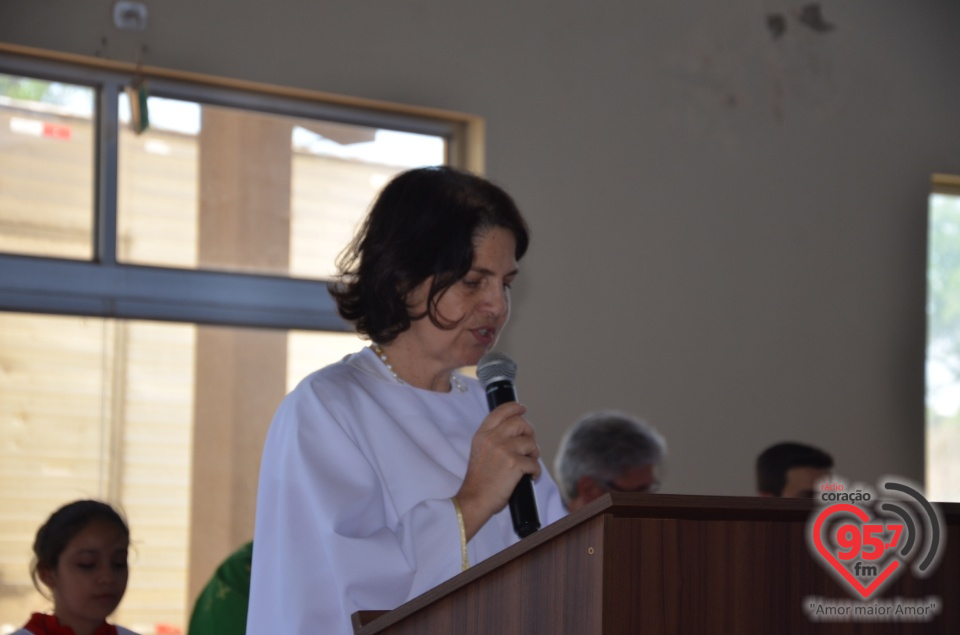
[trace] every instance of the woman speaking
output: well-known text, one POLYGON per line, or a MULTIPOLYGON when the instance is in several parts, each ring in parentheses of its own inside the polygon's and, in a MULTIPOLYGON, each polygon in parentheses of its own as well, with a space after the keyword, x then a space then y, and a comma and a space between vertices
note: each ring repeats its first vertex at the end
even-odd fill
POLYGON ((534 432, 519 403, 506 403, 490 411, 481 383, 456 371, 474 364, 494 346, 510 315, 510 289, 530 240, 526 224, 509 194, 483 178, 445 166, 410 170, 392 179, 378 196, 357 236, 341 257, 339 279, 330 287, 341 315, 373 344, 306 377, 282 402, 272 422, 265 445, 260 473, 247 633, 251 635, 324 633, 351 634, 350 615, 356 611, 394 608, 518 541, 506 505, 521 476, 532 475, 544 525, 565 515, 558 490, 541 463, 534 432))

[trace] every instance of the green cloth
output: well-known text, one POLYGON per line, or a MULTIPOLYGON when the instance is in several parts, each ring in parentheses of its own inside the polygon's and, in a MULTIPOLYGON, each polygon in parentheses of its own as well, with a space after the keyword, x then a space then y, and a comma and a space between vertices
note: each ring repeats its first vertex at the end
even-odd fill
POLYGON ((245 635, 249 597, 253 544, 251 540, 228 557, 218 568, 197 599, 190 621, 188 635, 245 635))

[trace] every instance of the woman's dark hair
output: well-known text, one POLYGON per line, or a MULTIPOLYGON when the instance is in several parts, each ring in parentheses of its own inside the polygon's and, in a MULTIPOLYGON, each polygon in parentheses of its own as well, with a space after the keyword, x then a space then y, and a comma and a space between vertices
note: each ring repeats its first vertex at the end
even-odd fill
POLYGON ((483 231, 497 227, 509 230, 516 240, 515 258, 519 261, 529 246, 529 230, 512 198, 498 186, 474 174, 446 166, 410 169, 390 181, 378 195, 357 235, 338 259, 339 278, 328 286, 343 318, 354 323, 358 332, 381 344, 387 344, 410 327, 412 321, 427 317, 440 328, 453 328, 456 324, 441 320, 436 306, 448 289, 469 272, 474 260, 474 241, 483 231), (432 276, 425 313, 411 316, 407 300, 408 293, 432 276))
POLYGON ((34 559, 31 569, 31 575, 34 585, 42 595, 47 596, 38 579, 38 570, 54 570, 57 566, 60 557, 70 541, 88 525, 95 521, 105 521, 118 527, 129 542, 129 530, 127 524, 117 511, 107 504, 96 500, 79 500, 65 505, 55 511, 39 529, 33 545, 34 559))

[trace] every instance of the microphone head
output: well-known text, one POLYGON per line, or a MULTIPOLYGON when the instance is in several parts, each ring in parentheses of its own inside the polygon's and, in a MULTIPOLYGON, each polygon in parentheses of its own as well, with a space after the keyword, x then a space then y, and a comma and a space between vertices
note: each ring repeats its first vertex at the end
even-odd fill
POLYGON ((517 365, 509 356, 501 352, 492 351, 485 354, 479 361, 477 367, 477 375, 482 384, 486 387, 497 381, 508 381, 512 383, 515 381, 517 372, 517 365))

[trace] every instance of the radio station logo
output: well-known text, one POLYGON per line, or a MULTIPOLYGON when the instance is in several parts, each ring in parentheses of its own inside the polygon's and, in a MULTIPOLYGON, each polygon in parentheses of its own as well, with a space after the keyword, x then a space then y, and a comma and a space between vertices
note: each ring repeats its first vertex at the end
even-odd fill
POLYGON ((861 485, 852 490, 843 482, 822 483, 816 497, 819 506, 810 517, 807 533, 812 554, 854 598, 853 602, 816 598, 804 598, 804 608, 811 620, 882 620, 927 621, 939 614, 942 605, 937 597, 882 600, 875 597, 892 582, 908 572, 918 578, 925 578, 934 572, 945 550, 945 526, 939 509, 928 501, 917 486, 899 478, 881 478, 876 491, 861 485))

